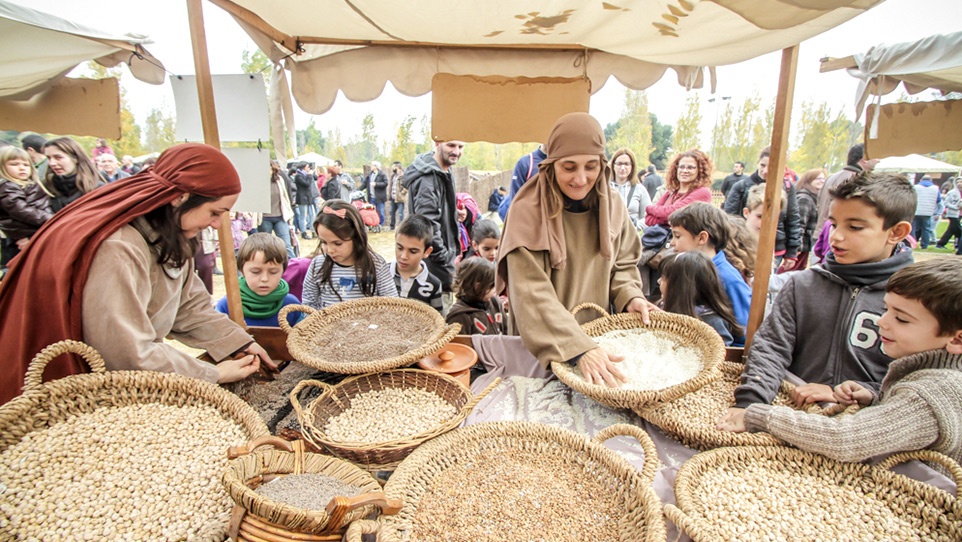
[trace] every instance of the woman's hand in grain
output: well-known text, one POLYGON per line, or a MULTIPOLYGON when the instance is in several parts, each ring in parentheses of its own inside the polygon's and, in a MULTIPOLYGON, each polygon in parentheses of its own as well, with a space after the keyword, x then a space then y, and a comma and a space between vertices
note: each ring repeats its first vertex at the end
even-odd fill
POLYGON ((654 311, 660 310, 657 306, 649 302, 645 299, 641 297, 635 297, 629 301, 625 308, 626 312, 633 313, 637 313, 641 315, 642 320, 646 325, 650 325, 650 313, 654 311))
POLYGON ((627 378, 622 373, 615 364, 624 360, 623 356, 610 353, 599 347, 588 351, 580 357, 577 363, 578 368, 585 379, 590 384, 603 384, 616 389, 623 383, 627 382, 627 378))

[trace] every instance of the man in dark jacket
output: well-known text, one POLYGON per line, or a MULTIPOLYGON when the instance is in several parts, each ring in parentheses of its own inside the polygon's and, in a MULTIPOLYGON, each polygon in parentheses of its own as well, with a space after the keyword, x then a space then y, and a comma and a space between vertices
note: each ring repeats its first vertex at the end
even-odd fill
POLYGON ((745 163, 740 161, 736 161, 733 167, 733 173, 724 179, 721 188, 723 195, 727 196, 733 186, 745 178, 744 171, 745 163))
POLYGON ((402 186, 409 190, 409 213, 422 215, 432 222, 434 229, 432 244, 432 252, 425 261, 430 271, 441 281, 445 314, 453 303, 453 296, 451 286, 454 275, 454 261, 460 251, 455 188, 450 168, 456 164, 462 153, 464 145, 463 141, 436 142, 434 151, 418 155, 405 171, 402 186))
POLYGON ((380 225, 385 224, 385 204, 387 200, 387 194, 388 180, 385 174, 381 170, 381 165, 379 161, 371 161, 371 172, 368 177, 367 184, 372 193, 369 193, 369 201, 374 204, 380 218, 380 225))
POLYGON ((298 230, 300 230, 302 238, 309 239, 312 226, 313 216, 311 209, 314 199, 311 188, 314 186, 316 191, 316 183, 314 177, 310 171, 310 165, 306 162, 301 162, 297 167, 294 177, 294 182, 296 187, 295 204, 295 217, 298 230))
POLYGON ((662 177, 658 175, 654 165, 650 164, 647 169, 644 176, 641 180, 643 186, 648 192, 653 203, 654 201, 655 195, 659 187, 660 187, 665 183, 662 177))

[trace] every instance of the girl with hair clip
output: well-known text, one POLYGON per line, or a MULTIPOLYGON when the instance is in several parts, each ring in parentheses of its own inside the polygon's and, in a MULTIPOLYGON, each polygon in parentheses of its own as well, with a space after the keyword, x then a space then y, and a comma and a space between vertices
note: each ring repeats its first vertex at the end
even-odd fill
POLYGON ((744 340, 744 332, 737 322, 714 265, 706 255, 696 250, 683 253, 669 255, 661 262, 661 276, 658 280, 662 295, 661 305, 664 311, 698 318, 716 330, 724 341, 726 346, 730 346, 738 339, 744 340))
POLYGON ((459 263, 453 287, 458 299, 446 317, 446 324, 457 323, 461 325, 461 334, 474 335, 501 335, 506 333, 506 316, 503 306, 495 292, 495 267, 493 263, 484 258, 468 258, 459 263))
POLYGON ((398 297, 398 293, 388 264, 385 259, 369 247, 366 227, 357 209, 351 203, 340 200, 332 200, 325 203, 315 219, 313 226, 319 240, 318 251, 309 266, 303 284, 303 303, 318 310, 343 301, 375 296, 398 297))
POLYGON ((4 235, 0 266, 5 268, 9 261, 25 247, 31 237, 52 215, 47 195, 39 186, 37 173, 26 150, 13 146, 8 146, 0 149, 0 230, 4 235))
POLYGON ((40 180, 40 184, 44 191, 49 195, 51 208, 54 213, 58 212, 72 202, 100 186, 105 184, 94 163, 87 155, 83 148, 74 140, 68 137, 61 137, 47 141, 44 147, 44 153, 48 159, 48 169, 45 179, 40 180))
POLYGON ((474 226, 471 239, 471 247, 465 256, 465 260, 477 256, 485 259, 493 263, 497 262, 501 233, 497 223, 490 219, 480 219, 474 226))

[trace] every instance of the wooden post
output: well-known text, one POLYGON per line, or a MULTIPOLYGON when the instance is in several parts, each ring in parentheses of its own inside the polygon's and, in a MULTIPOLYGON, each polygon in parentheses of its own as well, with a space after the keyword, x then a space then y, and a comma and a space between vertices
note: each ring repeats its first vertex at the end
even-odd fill
POLYGON ((761 229, 757 252, 755 273, 745 349, 750 347, 754 335, 763 320, 772 265, 786 160, 785 153, 788 147, 788 140, 797 66, 799 45, 783 49, 778 90, 775 108, 770 157, 767 177, 761 229))
MULTIPOLYGON (((202 124, 206 144, 220 149, 219 131, 217 125, 202 6, 200 0, 187 0, 187 6, 202 124)), ((229 215, 225 214, 222 218, 218 231, 222 257, 223 276, 227 293, 229 317, 242 326, 246 328, 240 297, 237 270, 229 215)))

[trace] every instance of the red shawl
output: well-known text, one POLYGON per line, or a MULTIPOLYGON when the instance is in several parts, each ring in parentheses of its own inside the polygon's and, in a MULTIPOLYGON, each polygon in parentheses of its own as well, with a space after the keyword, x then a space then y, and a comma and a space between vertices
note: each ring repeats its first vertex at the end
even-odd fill
MULTIPOLYGON (((34 235, 24 251, 14 259, 0 287, 0 405, 5 403, 20 393, 25 373, 31 359, 46 346, 65 339, 83 340, 81 303, 88 272, 99 247, 105 239, 136 218, 171 202, 186 192, 216 198, 240 193, 240 180, 235 168, 222 153, 210 146, 198 144, 182 144, 170 148, 162 153, 154 166, 134 175, 99 188, 77 200, 55 215, 34 235)), ((83 362, 75 356, 61 356, 49 364, 44 373, 45 381, 84 372, 83 362)))

